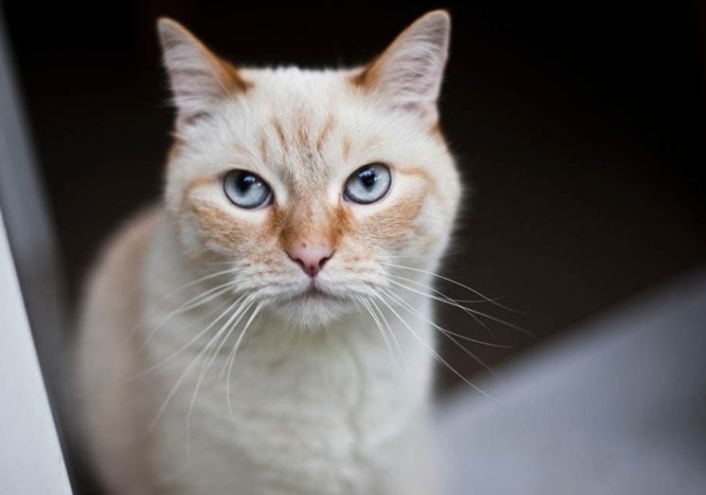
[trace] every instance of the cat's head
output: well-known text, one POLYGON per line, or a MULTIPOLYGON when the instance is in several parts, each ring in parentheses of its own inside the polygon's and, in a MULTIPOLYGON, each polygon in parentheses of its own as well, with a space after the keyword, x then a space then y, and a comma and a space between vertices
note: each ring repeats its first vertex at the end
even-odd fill
POLYGON ((457 171, 439 128, 436 102, 447 57, 450 21, 446 12, 434 11, 417 20, 368 66, 347 70, 305 70, 293 67, 270 69, 237 68, 216 56, 180 25, 170 20, 159 20, 159 31, 177 113, 174 144, 166 171, 166 205, 186 254, 199 263, 224 262, 233 269, 232 278, 236 290, 302 324, 322 324, 355 308, 360 297, 377 297, 383 288, 394 288, 389 277, 397 264, 433 271, 447 243, 461 192, 457 171))

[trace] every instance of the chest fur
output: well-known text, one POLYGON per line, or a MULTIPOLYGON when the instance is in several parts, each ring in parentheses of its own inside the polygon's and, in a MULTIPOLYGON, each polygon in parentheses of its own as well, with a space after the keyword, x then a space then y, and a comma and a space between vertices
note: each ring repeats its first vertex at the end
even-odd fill
MULTIPOLYGON (((256 493, 358 494, 373 493, 378 477, 385 471, 390 449, 399 442, 424 407, 429 389, 430 360, 401 335, 401 348, 410 347, 403 363, 400 356, 391 356, 380 335, 364 318, 354 319, 326 332, 310 333, 292 333, 276 327, 272 320, 264 318, 248 332, 234 356, 232 351, 238 336, 225 340, 219 352, 199 354, 200 344, 185 351, 159 370, 154 401, 163 401, 177 382, 181 381, 153 430, 157 477, 171 491, 222 493, 231 493, 234 486, 246 487, 256 493)), ((152 347, 153 360, 158 360, 178 349, 180 332, 174 328, 173 337, 160 339, 152 347)))

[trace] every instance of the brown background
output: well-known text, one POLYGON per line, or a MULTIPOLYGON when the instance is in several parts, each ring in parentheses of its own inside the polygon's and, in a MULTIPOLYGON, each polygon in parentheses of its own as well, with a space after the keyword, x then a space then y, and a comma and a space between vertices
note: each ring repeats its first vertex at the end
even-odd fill
MULTIPOLYGON (((471 348, 493 366, 561 334, 582 320, 615 305, 630 296, 704 262, 706 254, 706 203, 703 186, 706 79, 704 72, 704 11, 699 4, 673 2, 635 7, 592 2, 590 7, 509 6, 496 3, 494 7, 449 5, 454 21, 452 52, 441 103, 444 130, 472 189, 444 273, 519 311, 515 314, 483 303, 473 306, 529 330, 533 339, 510 327, 489 322, 495 341, 511 345, 512 349, 471 348)), ((217 50, 241 64, 298 63, 308 66, 355 64, 371 58, 414 18, 439 4, 408 2, 402 5, 380 3, 281 5, 263 1, 251 3, 132 1, 84 6, 62 2, 39 7, 28 2, 5 2, 3 6, 66 268, 72 299, 99 244, 128 214, 158 195, 171 118, 154 30, 157 15, 175 16, 217 50)), ((452 330, 490 339, 483 328, 458 310, 442 310, 442 323, 452 330)), ((443 354, 465 375, 472 378, 479 368, 467 355, 447 344, 443 354)), ((459 288, 444 283, 439 288, 458 298, 470 298, 459 288)), ((460 383, 451 373, 439 373, 444 386, 460 383)))

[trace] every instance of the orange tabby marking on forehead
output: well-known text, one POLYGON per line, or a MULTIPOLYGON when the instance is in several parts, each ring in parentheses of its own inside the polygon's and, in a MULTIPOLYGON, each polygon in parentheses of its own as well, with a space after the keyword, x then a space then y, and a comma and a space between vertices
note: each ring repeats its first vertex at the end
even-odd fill
POLYGON ((342 145, 342 154, 344 161, 347 161, 349 157, 352 144, 351 140, 347 137, 344 137, 342 145))
MULTIPOLYGON (((281 147, 285 150, 290 149, 308 150, 312 145, 311 141, 309 115, 309 109, 302 105, 296 109, 292 118, 288 120, 289 128, 290 133, 285 131, 285 126, 281 120, 275 116, 270 117, 270 122, 280 143, 281 147)), ((324 124, 323 135, 318 138, 316 144, 318 150, 330 129, 333 125, 333 116, 324 124)))
POLYGON ((297 131, 297 139, 296 144, 299 148, 306 149, 310 148, 310 135, 309 131, 311 126, 310 119, 310 108, 303 104, 297 107, 295 113, 296 116, 293 121, 297 131))
POLYGON ((297 130, 297 144, 296 142, 297 147, 303 150, 308 149, 309 137, 307 126, 303 122, 299 122, 297 130))
POLYGON ((271 122, 277 136, 283 149, 287 150, 287 144, 284 129, 281 122, 276 117, 272 117, 271 122))
POLYGON ((320 154, 323 148, 323 144, 335 125, 336 120, 334 114, 329 114, 329 115, 316 141, 316 149, 320 154))
POLYGON ((237 143, 232 143, 231 147, 234 151, 239 153, 243 155, 248 155, 249 151, 247 147, 241 144, 237 143))
POLYGON ((381 135, 377 134, 370 136, 367 141, 365 146, 369 149, 373 149, 379 146, 384 143, 384 139, 381 135))
POLYGON ((264 164, 268 163, 268 159, 267 142, 265 135, 261 135, 260 137, 259 144, 259 149, 261 157, 262 163, 264 164))

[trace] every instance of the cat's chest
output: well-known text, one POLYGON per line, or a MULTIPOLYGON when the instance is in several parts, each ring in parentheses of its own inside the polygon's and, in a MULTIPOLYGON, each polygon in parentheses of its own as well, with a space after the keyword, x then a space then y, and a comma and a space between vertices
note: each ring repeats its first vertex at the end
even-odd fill
MULTIPOLYGON (((227 344, 213 359, 193 368, 193 373, 182 379, 179 392, 174 394, 157 429, 156 447, 160 478, 171 483, 207 483, 211 493, 218 493, 218 486, 242 485, 264 487, 283 486, 283 493, 370 493, 375 477, 375 465, 381 461, 386 443, 399 436, 422 403, 424 386, 409 382, 417 379, 395 367, 384 347, 374 340, 337 338, 317 340, 295 338, 276 341, 265 339, 245 340, 234 357, 227 344)), ((192 355, 171 362, 162 375, 163 384, 173 383, 196 357, 192 355)))

